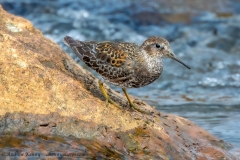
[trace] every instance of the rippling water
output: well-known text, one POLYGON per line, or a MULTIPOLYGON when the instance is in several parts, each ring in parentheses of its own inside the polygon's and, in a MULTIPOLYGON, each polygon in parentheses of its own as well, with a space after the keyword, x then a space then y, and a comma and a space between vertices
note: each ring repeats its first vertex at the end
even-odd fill
MULTIPOLYGON (((10 0, 0 0, 0 2, 6 10, 15 14, 20 15, 28 19, 48 37, 60 45, 76 59, 76 57, 62 42, 64 36, 68 35, 80 40, 104 40, 125 41, 134 42, 140 44, 149 36, 162 36, 168 39, 174 52, 187 64, 191 66, 191 70, 172 60, 164 59, 164 71, 160 78, 154 83, 142 88, 136 89, 129 89, 130 93, 146 101, 160 110, 186 117, 215 135, 220 138, 235 145, 235 149, 240 150, 240 125, 238 122, 240 119, 240 12, 240 2, 237 0, 217 0, 212 4, 203 4, 209 2, 205 0, 201 2, 202 6, 195 1, 185 0, 186 4, 173 1, 168 2, 153 0, 147 2, 142 0, 137 1, 131 0, 87 0, 52 1, 10 0)), ((121 89, 113 86, 117 90, 121 89)))

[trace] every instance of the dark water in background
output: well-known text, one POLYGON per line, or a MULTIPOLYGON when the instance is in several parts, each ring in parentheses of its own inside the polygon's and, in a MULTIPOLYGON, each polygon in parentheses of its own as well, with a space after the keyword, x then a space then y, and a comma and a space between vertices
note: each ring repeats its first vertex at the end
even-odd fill
MULTIPOLYGON (((76 59, 76 57, 62 42, 64 36, 68 35, 80 40, 104 40, 125 41, 134 42, 140 44, 149 36, 162 36, 169 40, 172 50, 187 64, 191 67, 191 71, 173 60, 164 59, 164 72, 158 80, 149 86, 137 89, 128 89, 129 93, 147 101, 150 104, 162 111, 179 115, 189 119, 218 137, 235 145, 235 152, 240 153, 240 53, 240 1, 236 0, 218 0, 211 2, 204 0, 199 4, 189 0, 183 0, 187 3, 182 3, 171 0, 167 2, 156 0, 147 1, 141 0, 137 1, 131 0, 71 0, 67 1, 61 0, 37 1, 27 0, 0 0, 0 3, 4 9, 10 12, 27 18, 49 38, 56 42, 76 59)), ((117 90, 121 90, 113 86, 117 90)))

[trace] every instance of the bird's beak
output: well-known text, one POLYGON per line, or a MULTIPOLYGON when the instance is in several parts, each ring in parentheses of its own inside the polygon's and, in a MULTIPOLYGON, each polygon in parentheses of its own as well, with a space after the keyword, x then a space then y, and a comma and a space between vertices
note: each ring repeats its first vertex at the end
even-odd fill
POLYGON ((168 57, 173 59, 185 66, 186 68, 190 69, 190 67, 188 66, 180 60, 178 56, 176 56, 170 49, 168 52, 168 57))

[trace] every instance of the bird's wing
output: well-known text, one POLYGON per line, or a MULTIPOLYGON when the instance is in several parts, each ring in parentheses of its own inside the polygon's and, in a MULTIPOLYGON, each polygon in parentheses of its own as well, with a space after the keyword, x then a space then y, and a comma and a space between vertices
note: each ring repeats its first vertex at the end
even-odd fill
POLYGON ((128 68, 128 65, 130 68, 131 63, 128 59, 128 55, 117 43, 111 42, 99 42, 99 43, 92 41, 87 42, 77 41, 72 38, 68 36, 64 37, 64 41, 85 64, 96 71, 103 76, 108 78, 109 79, 116 79, 120 78, 127 77, 130 71, 128 68))

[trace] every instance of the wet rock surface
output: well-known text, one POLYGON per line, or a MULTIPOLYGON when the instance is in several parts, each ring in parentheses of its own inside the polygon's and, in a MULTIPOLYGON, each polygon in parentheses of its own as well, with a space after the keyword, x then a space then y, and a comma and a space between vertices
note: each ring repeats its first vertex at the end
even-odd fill
POLYGON ((152 115, 146 115, 130 110, 124 97, 120 94, 108 88, 113 99, 124 107, 119 109, 111 105, 107 107, 102 95, 97 85, 97 80, 87 71, 78 66, 76 62, 57 45, 50 40, 44 37, 39 30, 34 28, 30 22, 22 18, 9 14, 0 7, 0 102, 0 153, 1 159, 8 159, 19 153, 15 158, 30 157, 39 156, 43 158, 53 155, 53 157, 66 157, 68 153, 75 157, 96 158, 113 159, 150 159, 152 158, 163 159, 238 159, 231 154, 226 149, 231 146, 216 138, 207 132, 186 119, 177 116, 161 113, 157 111, 145 103, 136 99, 141 107, 152 111, 152 115), (25 156, 20 154, 25 152, 25 156))

